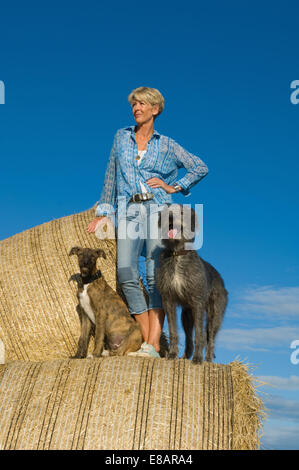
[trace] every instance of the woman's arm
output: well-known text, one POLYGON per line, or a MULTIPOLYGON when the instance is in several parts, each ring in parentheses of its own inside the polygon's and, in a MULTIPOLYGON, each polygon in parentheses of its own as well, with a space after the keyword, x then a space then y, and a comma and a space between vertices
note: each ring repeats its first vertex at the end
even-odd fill
POLYGON ((115 213, 116 193, 116 152, 117 136, 117 132, 114 138, 113 144, 105 174, 103 187, 100 198, 97 205, 96 210, 96 217, 113 215, 115 213))
POLYGON ((186 168, 187 172, 184 177, 183 177, 175 182, 182 188, 181 192, 186 196, 190 196, 190 188, 200 181, 208 172, 208 168, 204 162, 198 157, 192 154, 187 151, 181 146, 174 141, 172 141, 173 147, 173 155, 177 164, 178 168, 186 168))
POLYGON ((198 157, 188 152, 182 147, 178 144, 175 141, 171 140, 172 144, 172 154, 175 160, 176 164, 179 169, 184 167, 187 171, 186 175, 183 178, 176 180, 175 184, 169 185, 161 179, 156 177, 150 178, 147 182, 148 185, 153 188, 161 187, 168 193, 182 192, 183 195, 188 196, 190 195, 190 188, 202 179, 208 173, 208 169, 204 162, 198 157))
POLYGON ((108 223, 111 219, 106 219, 106 217, 113 216, 115 212, 116 192, 116 147, 117 133, 116 133, 111 151, 105 174, 103 187, 101 195, 97 205, 95 213, 95 217, 90 223, 87 228, 88 233, 94 233, 97 227, 100 220, 104 219, 103 224, 106 220, 108 223))

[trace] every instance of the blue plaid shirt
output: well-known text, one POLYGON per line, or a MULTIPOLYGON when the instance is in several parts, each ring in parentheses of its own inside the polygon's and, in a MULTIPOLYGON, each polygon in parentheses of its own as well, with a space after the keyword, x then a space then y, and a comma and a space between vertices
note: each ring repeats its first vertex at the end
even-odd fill
POLYGON ((147 150, 139 164, 136 158, 138 153, 137 144, 135 138, 135 126, 131 126, 118 130, 115 135, 112 148, 106 171, 102 192, 96 208, 96 216, 105 215, 114 215, 117 211, 121 212, 117 205, 120 196, 125 202, 125 208, 132 195, 142 192, 140 182, 154 195, 154 200, 157 204, 172 203, 172 195, 161 188, 152 188, 145 182, 149 179, 155 177, 159 178, 169 185, 178 184, 182 187, 182 193, 186 196, 190 196, 190 188, 200 181, 208 173, 208 168, 200 158, 188 152, 171 138, 160 134, 155 130, 147 144, 147 150), (184 168, 188 171, 182 178, 177 179, 179 168, 184 168))

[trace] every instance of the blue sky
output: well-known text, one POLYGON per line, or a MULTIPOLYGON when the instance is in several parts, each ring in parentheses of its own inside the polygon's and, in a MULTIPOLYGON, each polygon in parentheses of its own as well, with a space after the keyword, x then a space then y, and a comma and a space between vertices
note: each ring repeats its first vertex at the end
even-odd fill
POLYGON ((299 106, 291 103, 291 82, 299 79, 298 46, 298 4, 294 1, 279 2, 233 1, 138 2, 54 1, 48 2, 14 1, 1 5, 0 30, 0 79, 5 83, 5 104, 0 106, 0 153, 1 157, 0 188, 1 213, 0 240, 44 222, 90 208, 99 197, 113 136, 117 129, 134 123, 127 98, 131 89, 143 85, 158 88, 166 99, 165 111, 155 123, 159 132, 170 136, 192 153, 199 155, 209 167, 209 175, 193 189, 190 199, 178 194, 175 201, 204 204, 204 244, 199 253, 220 271, 225 281, 230 301, 216 347, 216 362, 228 363, 238 357, 256 366, 252 374, 276 386, 263 388, 263 397, 270 411, 262 446, 273 449, 299 448, 299 366, 291 363, 291 342, 299 338, 298 182, 299 166, 299 106))

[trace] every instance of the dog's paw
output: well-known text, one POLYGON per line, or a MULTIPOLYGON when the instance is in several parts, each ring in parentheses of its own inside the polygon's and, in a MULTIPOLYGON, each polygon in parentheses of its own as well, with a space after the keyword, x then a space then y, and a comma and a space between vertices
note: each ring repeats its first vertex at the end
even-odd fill
POLYGON ((202 362, 202 357, 198 356, 194 356, 192 360, 192 363, 195 364, 201 364, 202 362))
POLYGON ((177 359, 178 355, 175 353, 171 353, 169 352, 167 356, 167 360, 168 359, 172 360, 177 359))
POLYGON ((102 350, 98 352, 93 351, 92 355, 90 355, 90 357, 97 358, 101 358, 102 356, 103 350, 102 350))
POLYGON ((207 362, 212 362, 213 360, 213 356, 209 355, 206 355, 205 360, 207 362))
POLYGON ((182 359, 190 359, 192 355, 192 352, 188 353, 184 353, 184 356, 183 354, 182 359))
POLYGON ((103 357, 108 357, 110 355, 109 350, 103 350, 102 354, 100 355, 103 357))
POLYGON ((94 359, 94 355, 93 354, 89 354, 88 356, 87 354, 87 359, 94 359))
POLYGON ((205 356, 205 361, 208 362, 213 362, 213 361, 216 357, 214 353, 207 352, 205 356))

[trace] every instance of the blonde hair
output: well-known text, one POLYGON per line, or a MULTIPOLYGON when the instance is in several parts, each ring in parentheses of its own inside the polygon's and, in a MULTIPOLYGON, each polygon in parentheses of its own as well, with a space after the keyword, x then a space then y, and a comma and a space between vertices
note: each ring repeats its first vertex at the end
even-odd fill
POLYGON ((153 106, 155 105, 159 105, 159 109, 158 114, 154 117, 156 117, 160 114, 161 114, 164 108, 164 102, 165 102, 164 98, 158 89, 146 87, 138 87, 131 92, 128 97, 128 101, 132 106, 136 100, 139 101, 143 100, 153 106))

